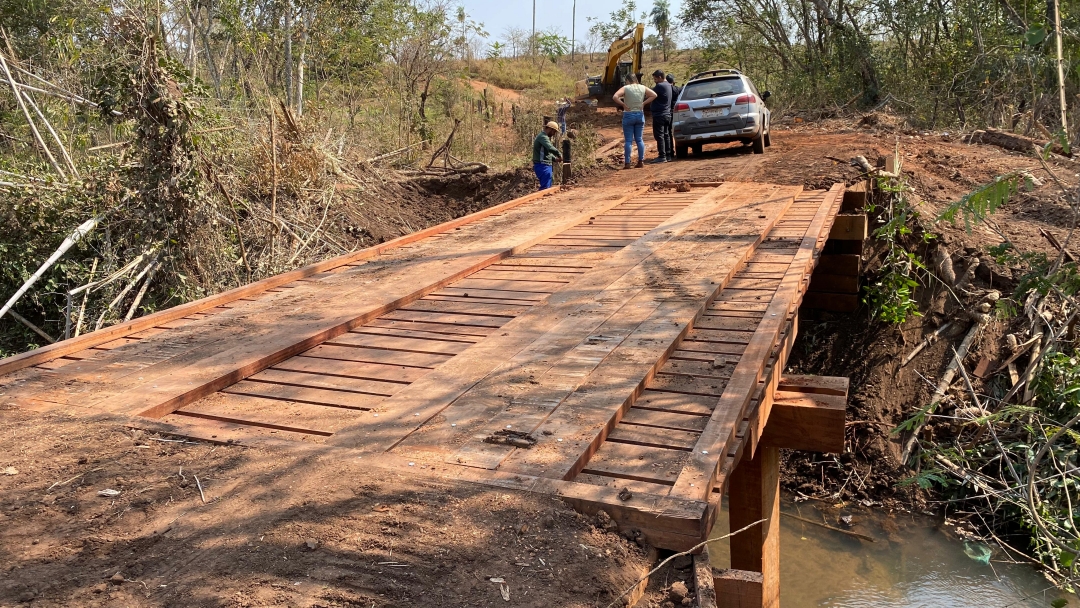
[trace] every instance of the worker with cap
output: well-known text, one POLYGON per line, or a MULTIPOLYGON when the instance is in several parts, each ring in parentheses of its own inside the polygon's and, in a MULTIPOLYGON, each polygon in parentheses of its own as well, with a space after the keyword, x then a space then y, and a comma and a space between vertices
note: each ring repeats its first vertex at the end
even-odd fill
POLYGON ((655 83, 654 90, 656 97, 650 105, 651 111, 654 137, 657 143, 657 157, 650 163, 663 163, 674 159, 673 141, 671 133, 672 123, 672 107, 673 93, 671 85, 665 79, 665 73, 658 68, 652 75, 655 83))
POLYGON ((534 171, 539 181, 539 190, 549 189, 552 185, 553 181, 552 163, 554 158, 562 159, 561 154, 550 139, 560 132, 559 124, 550 120, 535 138, 533 144, 533 153, 532 158, 534 171))

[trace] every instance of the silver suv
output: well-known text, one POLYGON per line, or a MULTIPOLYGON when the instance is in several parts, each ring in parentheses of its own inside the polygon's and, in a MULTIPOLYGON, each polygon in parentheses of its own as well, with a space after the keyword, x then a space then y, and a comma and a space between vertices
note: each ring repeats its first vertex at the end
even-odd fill
POLYGON ((770 112, 763 102, 772 94, 768 91, 759 93, 751 81, 739 71, 734 69, 717 69, 696 74, 684 85, 676 102, 672 126, 677 158, 685 158, 692 147, 695 156, 700 155, 704 144, 740 141, 745 145, 752 145, 754 154, 762 154, 765 147, 770 146, 770 112))

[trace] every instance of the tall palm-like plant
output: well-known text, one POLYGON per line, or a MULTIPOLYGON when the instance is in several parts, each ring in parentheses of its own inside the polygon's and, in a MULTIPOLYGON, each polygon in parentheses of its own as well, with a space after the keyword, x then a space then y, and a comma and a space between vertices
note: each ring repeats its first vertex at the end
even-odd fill
POLYGON ((661 41, 661 45, 664 62, 668 60, 667 54, 668 46, 668 33, 670 26, 670 4, 669 0, 654 0, 652 8, 649 14, 650 22, 657 30, 661 41))

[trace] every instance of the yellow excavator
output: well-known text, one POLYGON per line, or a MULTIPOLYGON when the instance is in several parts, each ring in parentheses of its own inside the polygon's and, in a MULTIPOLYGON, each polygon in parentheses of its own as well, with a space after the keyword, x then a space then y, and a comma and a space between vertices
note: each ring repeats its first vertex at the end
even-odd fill
POLYGON ((601 108, 615 106, 612 97, 625 83, 625 77, 630 74, 640 75, 644 37, 644 25, 639 23, 610 44, 602 76, 590 76, 575 83, 575 100, 580 101, 594 99, 601 108), (622 58, 627 54, 631 55, 628 61, 622 58))

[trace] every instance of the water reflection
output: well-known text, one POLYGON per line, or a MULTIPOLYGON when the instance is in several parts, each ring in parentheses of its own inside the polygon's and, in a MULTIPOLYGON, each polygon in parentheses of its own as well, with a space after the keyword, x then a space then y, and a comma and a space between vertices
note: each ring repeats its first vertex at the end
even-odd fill
MULTIPOLYGON (((852 530, 875 537, 877 541, 872 543, 782 516, 781 539, 781 605, 785 608, 835 607, 840 608, 873 606, 877 608, 955 608, 961 606, 976 606, 980 608, 1031 607, 1047 608, 1053 600, 1064 597, 1037 571, 1027 566, 997 562, 1002 557, 995 553, 989 565, 980 563, 967 555, 963 543, 952 539, 937 529, 937 522, 927 517, 906 515, 890 516, 867 512, 854 512, 852 530)), ((823 521, 813 502, 797 504, 784 501, 782 511, 816 521, 823 521)), ((713 565, 719 568, 729 567, 729 554, 726 541, 710 545, 713 565)), ((718 537, 728 532, 726 505, 712 533, 718 537)), ((1080 607, 1080 601, 1070 594, 1068 607, 1080 607)), ((978 549, 969 546, 969 552, 978 557, 978 549)))

